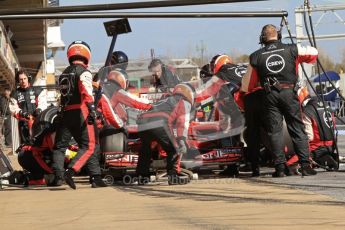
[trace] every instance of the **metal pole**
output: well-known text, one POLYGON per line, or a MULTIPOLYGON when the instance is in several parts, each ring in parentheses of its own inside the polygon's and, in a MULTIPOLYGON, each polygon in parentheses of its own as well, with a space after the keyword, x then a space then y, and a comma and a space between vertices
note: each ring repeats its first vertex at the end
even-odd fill
POLYGON ((108 54, 106 59, 105 66, 109 66, 111 65, 111 61, 112 53, 114 49, 115 43, 117 39, 117 34, 114 34, 112 38, 111 44, 109 50, 108 49, 108 54))
POLYGON ((250 2, 265 1, 265 0, 214 0, 167 0, 163 1, 155 1, 137 2, 125 3, 103 4, 90 5, 74 6, 63 6, 59 7, 39 8, 14 9, 4 9, 0 10, 0 15, 16 15, 39 14, 37 13, 44 14, 54 13, 71 12, 94 11, 116 10, 152 8, 161 7, 187 6, 190 5, 221 4, 222 3, 250 2))
MULTIPOLYGON (((328 11, 341 10, 345 10, 345 4, 336 4, 332 5, 319 5, 311 6, 310 9, 312 12, 323 11, 328 11)), ((295 9, 295 12, 298 13, 303 13, 305 11, 304 6, 302 6, 300 7, 295 9)))
POLYGON ((69 13, 39 14, 17 15, 0 15, 0 20, 8 20, 31 19, 77 19, 100 18, 231 18, 229 17, 238 18, 242 18, 246 17, 250 18, 255 17, 284 17, 288 16, 288 11, 244 11, 242 12, 119 12, 99 12, 77 13, 69 13))

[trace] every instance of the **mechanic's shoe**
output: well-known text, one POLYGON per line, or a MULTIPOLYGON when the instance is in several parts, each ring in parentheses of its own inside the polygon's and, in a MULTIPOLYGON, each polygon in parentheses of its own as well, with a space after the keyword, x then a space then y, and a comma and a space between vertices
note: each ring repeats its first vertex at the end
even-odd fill
POLYGON ((95 175, 90 178, 91 184, 91 186, 92 188, 107 187, 107 186, 100 175, 95 175))
POLYGON ((184 177, 182 177, 176 174, 172 174, 168 175, 168 184, 171 185, 181 185, 188 184, 190 182, 190 178, 188 176, 184 177))
POLYGON ((294 175, 300 176, 301 174, 300 169, 300 165, 297 163, 295 163, 289 166, 288 167, 291 174, 294 175))
POLYGON ((222 176, 233 177, 238 177, 239 175, 239 173, 238 166, 234 164, 235 165, 228 165, 226 169, 220 172, 218 175, 222 176))
POLYGON ((54 178, 50 181, 48 181, 47 186, 54 187, 58 187, 63 185, 64 181, 62 177, 60 176, 54 176, 54 178))
POLYGON ((286 176, 292 176, 293 174, 293 173, 290 168, 290 166, 289 168, 286 164, 285 167, 284 172, 286 176))
POLYGON ((75 190, 76 188, 76 186, 72 177, 76 174, 75 173, 73 169, 67 169, 64 174, 64 179, 67 185, 73 189, 75 190))
POLYGON ((251 177, 259 177, 260 175, 260 171, 259 167, 254 167, 253 166, 252 171, 251 177))
POLYGON ((280 177, 284 177, 286 176, 285 171, 286 171, 286 167, 285 164, 279 164, 275 166, 275 171, 272 175, 272 177, 276 178, 280 177))
POLYGON ((137 179, 138 185, 145 185, 149 183, 150 181, 150 177, 148 176, 138 175, 137 179))
POLYGON ((317 172, 311 167, 309 163, 305 164, 302 164, 301 170, 302 176, 312 176, 317 174, 317 172))
POLYGON ((338 168, 338 164, 335 159, 331 156, 329 155, 325 155, 321 157, 317 160, 315 161, 320 165, 326 167, 327 167, 332 170, 334 170, 338 168))
POLYGON ((245 164, 245 165, 240 167, 239 170, 239 171, 244 172, 251 172, 252 170, 252 165, 250 164, 245 164))
POLYGON ((28 186, 28 178, 25 172, 21 171, 16 171, 12 172, 10 176, 7 178, 10 184, 20 185, 24 185, 27 184, 28 186))
POLYGON ((32 179, 28 181, 28 185, 31 186, 46 186, 46 182, 44 178, 36 180, 32 180, 32 179))
POLYGON ((272 177, 276 178, 281 177, 285 177, 286 176, 284 172, 285 171, 275 171, 272 175, 272 177))

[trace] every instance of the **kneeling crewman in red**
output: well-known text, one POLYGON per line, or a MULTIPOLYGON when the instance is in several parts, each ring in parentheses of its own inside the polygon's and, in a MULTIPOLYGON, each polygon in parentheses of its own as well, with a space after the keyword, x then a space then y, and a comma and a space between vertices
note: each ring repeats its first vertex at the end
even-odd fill
POLYGON ((88 163, 89 170, 95 171, 99 171, 99 175, 95 175, 92 180, 101 185, 102 183, 100 173, 99 163, 96 156, 95 158, 96 145, 95 127, 96 111, 94 103, 94 99, 92 93, 92 74, 87 68, 91 55, 90 47, 85 42, 79 41, 75 41, 68 48, 67 54, 70 65, 63 72, 59 79, 59 84, 61 88, 61 95, 60 104, 61 108, 60 119, 60 124, 57 129, 53 157, 53 168, 57 179, 56 184, 59 185, 63 179, 71 188, 76 189, 74 182, 72 177, 86 164, 90 157, 92 157, 88 163), (66 148, 67 148, 72 137, 78 144, 79 148, 76 156, 71 160, 65 172, 62 164, 66 148))
POLYGON ((161 100, 154 104, 148 112, 141 114, 137 122, 138 126, 139 136, 142 142, 142 148, 139 157, 136 171, 138 176, 138 184, 146 184, 149 180, 150 163, 152 155, 151 152, 151 142, 156 140, 167 154, 167 165, 168 181, 170 185, 177 184, 185 184, 189 182, 189 178, 184 178, 177 176, 180 172, 180 154, 183 154, 187 152, 187 147, 186 140, 189 126, 191 109, 194 102, 194 88, 189 84, 185 83, 181 83, 176 85, 173 91, 173 95, 161 100), (173 129, 176 129, 176 139, 175 137, 173 129))
POLYGON ((333 117, 330 110, 327 107, 326 110, 321 106, 319 106, 317 101, 314 97, 307 102, 307 104, 302 108, 303 112, 303 121, 305 125, 305 129, 308 136, 309 142, 309 151, 311 152, 312 158, 315 162, 322 166, 328 167, 330 169, 336 169, 338 164, 335 159, 336 159, 336 155, 334 154, 334 150, 336 143, 333 142, 336 138, 334 135, 334 128, 333 121, 334 123, 333 117))

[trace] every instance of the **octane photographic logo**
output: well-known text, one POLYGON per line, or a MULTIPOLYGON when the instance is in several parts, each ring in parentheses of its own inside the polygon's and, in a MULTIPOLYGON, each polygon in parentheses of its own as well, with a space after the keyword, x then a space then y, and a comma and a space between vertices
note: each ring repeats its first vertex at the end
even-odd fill
POLYGON ((266 66, 269 71, 273 73, 278 73, 283 70, 283 69, 285 66, 285 61, 282 56, 281 56, 277 54, 272 54, 274 55, 269 56, 266 61, 266 66))

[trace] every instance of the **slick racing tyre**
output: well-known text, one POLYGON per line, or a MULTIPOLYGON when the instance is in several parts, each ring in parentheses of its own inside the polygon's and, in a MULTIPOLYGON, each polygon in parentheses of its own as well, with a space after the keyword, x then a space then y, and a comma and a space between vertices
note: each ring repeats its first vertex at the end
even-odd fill
POLYGON ((32 135, 34 143, 36 146, 40 146, 44 135, 50 132, 54 132, 56 128, 56 124, 55 122, 57 117, 58 109, 56 106, 51 106, 46 109, 39 114, 35 119, 32 126, 32 135))
POLYGON ((100 135, 100 145, 102 153, 117 152, 125 152, 126 150, 126 136, 122 131, 121 129, 107 128, 101 131, 99 137, 100 135))

